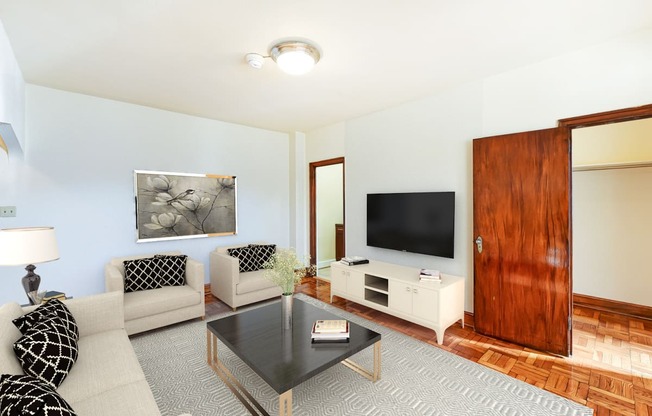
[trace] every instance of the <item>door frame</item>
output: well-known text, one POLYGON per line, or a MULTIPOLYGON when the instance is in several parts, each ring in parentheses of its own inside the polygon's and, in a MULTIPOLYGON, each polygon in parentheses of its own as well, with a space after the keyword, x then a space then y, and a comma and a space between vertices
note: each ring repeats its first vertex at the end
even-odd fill
POLYGON ((345 207, 346 203, 345 194, 345 157, 338 157, 309 163, 309 234, 310 264, 316 266, 317 247, 316 204, 317 185, 316 180, 316 171, 319 167, 342 164, 342 177, 343 181, 342 185, 343 201, 342 211, 343 215, 343 224, 345 224, 345 207))

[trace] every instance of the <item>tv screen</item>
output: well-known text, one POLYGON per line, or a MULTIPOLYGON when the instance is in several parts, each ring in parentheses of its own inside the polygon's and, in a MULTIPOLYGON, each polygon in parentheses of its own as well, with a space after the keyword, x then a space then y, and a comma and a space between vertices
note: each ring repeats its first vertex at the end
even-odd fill
POLYGON ((454 234, 455 192, 421 192, 419 193, 389 193, 367 194, 367 245, 371 246, 450 258, 454 258, 454 234))

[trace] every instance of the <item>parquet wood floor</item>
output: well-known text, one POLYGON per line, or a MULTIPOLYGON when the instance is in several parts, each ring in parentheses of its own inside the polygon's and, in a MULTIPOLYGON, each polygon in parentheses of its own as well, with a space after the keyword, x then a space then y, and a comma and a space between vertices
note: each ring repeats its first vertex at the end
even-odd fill
MULTIPOLYGON (((336 296, 333 300, 334 306, 374 321, 440 348, 592 408, 596 416, 607 416, 627 415, 652 416, 652 321, 639 319, 580 307, 573 307, 573 357, 562 358, 477 334, 473 329, 456 324, 446 331, 443 345, 437 345, 435 332, 429 329, 340 298, 336 296)), ((330 283, 319 279, 305 279, 296 291, 326 302, 330 301, 330 283)), ((206 312, 209 316, 231 308, 214 298, 207 296, 206 312)))

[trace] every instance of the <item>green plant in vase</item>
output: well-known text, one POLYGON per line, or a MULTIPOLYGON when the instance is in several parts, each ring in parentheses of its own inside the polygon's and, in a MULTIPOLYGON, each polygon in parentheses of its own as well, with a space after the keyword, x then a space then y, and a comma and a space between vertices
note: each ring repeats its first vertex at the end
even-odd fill
POLYGON ((262 266, 264 270, 264 277, 280 287, 282 290, 281 302, 282 318, 282 325, 284 329, 290 329, 292 326, 292 308, 293 296, 295 288, 301 281, 306 276, 314 273, 315 268, 311 265, 306 267, 310 260, 309 255, 304 259, 300 260, 293 249, 279 249, 262 266))
POLYGON ((296 286, 300 283, 303 278, 314 273, 315 268, 311 265, 306 267, 310 260, 310 256, 306 256, 303 260, 298 258, 296 252, 292 249, 279 249, 270 257, 268 261, 263 264, 264 273, 264 277, 280 287, 283 295, 292 295, 296 286))

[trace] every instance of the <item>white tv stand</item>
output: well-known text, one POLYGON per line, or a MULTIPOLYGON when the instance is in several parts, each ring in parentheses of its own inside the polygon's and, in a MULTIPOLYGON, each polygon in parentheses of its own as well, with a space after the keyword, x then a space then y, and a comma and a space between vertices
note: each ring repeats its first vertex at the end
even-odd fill
POLYGON ((457 321, 464 325, 464 278, 443 274, 441 283, 419 281, 419 269, 375 261, 368 264, 348 266, 338 262, 331 263, 331 303, 334 296, 338 296, 403 319, 433 329, 436 333, 438 344, 442 345, 445 330, 457 321))

